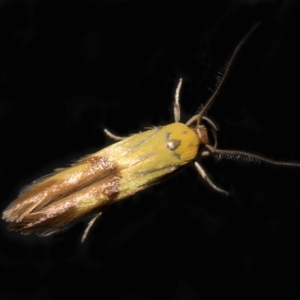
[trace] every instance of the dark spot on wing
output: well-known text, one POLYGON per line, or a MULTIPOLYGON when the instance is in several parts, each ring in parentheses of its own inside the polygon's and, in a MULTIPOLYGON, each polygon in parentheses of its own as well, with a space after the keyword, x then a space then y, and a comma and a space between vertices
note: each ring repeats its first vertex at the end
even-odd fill
POLYGON ((155 129, 152 134, 142 139, 134 145, 131 147, 130 148, 126 153, 123 154, 126 155, 131 152, 133 151, 140 146, 145 142, 158 133, 161 129, 161 127, 157 127, 153 128, 155 129))
POLYGON ((145 176, 145 175, 153 173, 164 170, 168 170, 170 173, 176 170, 177 168, 178 170, 178 166, 174 166, 170 165, 172 166, 167 166, 159 168, 149 170, 140 172, 138 172, 139 177, 140 176, 145 176))
POLYGON ((173 140, 168 140, 167 143, 167 147, 171 150, 173 151, 177 149, 181 142, 180 140, 176 139, 171 139, 173 140))
POLYGON ((172 153, 173 157, 174 155, 179 161, 181 158, 180 154, 173 151, 172 153))
POLYGON ((181 140, 175 139, 169 139, 171 133, 169 132, 167 132, 166 135, 167 144, 167 148, 172 151, 172 156, 173 154, 176 158, 181 159, 180 154, 176 153, 175 151, 179 146, 181 142, 181 140))

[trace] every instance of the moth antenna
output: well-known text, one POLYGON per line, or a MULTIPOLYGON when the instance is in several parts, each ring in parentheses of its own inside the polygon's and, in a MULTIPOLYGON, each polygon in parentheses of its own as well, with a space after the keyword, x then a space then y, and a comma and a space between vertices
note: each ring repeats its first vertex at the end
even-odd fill
POLYGON ((182 78, 180 78, 175 93, 174 110, 174 118, 176 123, 180 121, 180 109, 179 98, 179 94, 181 89, 182 83, 182 78))
POLYGON ((281 162, 266 158, 262 156, 242 151, 235 150, 231 150, 215 149, 212 147, 208 145, 205 146, 211 151, 211 154, 215 154, 218 159, 223 159, 223 158, 231 160, 243 160, 253 162, 262 163, 262 162, 273 165, 286 166, 296 167, 300 167, 300 163, 286 162, 281 162))
POLYGON ((230 69, 241 47, 249 37, 252 33, 259 25, 261 23, 256 23, 251 29, 248 33, 238 44, 235 48, 228 62, 225 64, 223 73, 220 77, 219 75, 216 87, 213 93, 209 99, 207 101, 198 115, 192 117, 186 124, 186 125, 190 125, 192 122, 197 121, 197 127, 200 124, 204 114, 215 99, 219 92, 228 75, 230 69))
POLYGON ((208 122, 212 127, 216 132, 218 129, 214 122, 209 118, 204 116, 203 115, 202 119, 208 122))

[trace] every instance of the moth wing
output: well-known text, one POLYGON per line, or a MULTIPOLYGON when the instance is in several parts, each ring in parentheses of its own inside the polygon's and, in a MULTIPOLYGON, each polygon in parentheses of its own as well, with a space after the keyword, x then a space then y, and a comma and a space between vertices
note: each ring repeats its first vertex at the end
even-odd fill
POLYGON ((85 188, 96 182, 104 179, 110 175, 116 172, 116 165, 114 162, 110 162, 105 156, 101 156, 101 151, 94 155, 89 156, 82 159, 69 168, 67 168, 49 177, 30 186, 23 191, 18 198, 14 201, 4 210, 2 218, 9 222, 21 222, 24 218, 30 214, 39 212, 43 208, 68 197, 68 196, 85 188))
POLYGON ((111 174, 86 187, 58 200, 48 204, 39 210, 27 214, 19 221, 12 221, 9 226, 10 231, 20 232, 23 234, 28 234, 35 233, 41 235, 48 235, 61 229, 85 215, 101 211, 105 207, 111 203, 118 194, 118 184, 120 177, 119 175, 112 173, 111 174))

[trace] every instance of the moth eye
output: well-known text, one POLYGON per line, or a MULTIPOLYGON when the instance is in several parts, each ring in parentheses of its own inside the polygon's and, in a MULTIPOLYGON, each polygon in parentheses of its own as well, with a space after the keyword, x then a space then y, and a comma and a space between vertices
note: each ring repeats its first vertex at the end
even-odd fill
POLYGON ((172 139, 172 140, 167 141, 167 147, 171 150, 173 151, 177 149, 181 142, 181 141, 176 139, 172 139))

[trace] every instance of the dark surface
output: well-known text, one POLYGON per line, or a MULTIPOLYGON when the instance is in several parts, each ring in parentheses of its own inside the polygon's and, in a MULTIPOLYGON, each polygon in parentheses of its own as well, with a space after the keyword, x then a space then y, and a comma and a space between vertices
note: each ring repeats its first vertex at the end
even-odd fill
MULTIPOLYGON (((0 177, 1 181, 0 204, 1 211, 17 196, 20 189, 34 180, 87 154, 97 151, 110 143, 101 130, 106 127, 116 134, 127 135, 143 130, 146 126, 173 123, 172 108, 173 96, 179 77, 185 78, 181 95, 182 121, 186 121, 209 96, 217 75, 236 45, 256 22, 262 22, 243 47, 220 94, 209 113, 220 129, 218 134, 220 148, 246 150, 282 161, 300 161, 298 104, 299 94, 299 8, 296 1, 208 1, 206 6, 196 2, 181 1, 177 4, 165 5, 158 1, 64 1, 43 1, 2 1, 0 5, 1 73, 0 108, 0 177)), ((261 298, 270 299, 288 294, 299 297, 297 273, 299 269, 300 200, 299 169, 231 162, 216 162, 210 158, 201 162, 216 184, 232 193, 228 198, 213 191, 203 183, 191 165, 158 184, 108 209, 91 232, 83 247, 79 242, 86 223, 81 222, 61 233, 45 238, 13 235, 7 232, 5 224, 1 221, 0 262, 0 299, 55 299, 83 294, 84 298, 115 299, 230 299, 261 298)))

